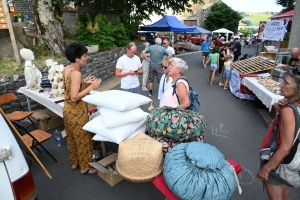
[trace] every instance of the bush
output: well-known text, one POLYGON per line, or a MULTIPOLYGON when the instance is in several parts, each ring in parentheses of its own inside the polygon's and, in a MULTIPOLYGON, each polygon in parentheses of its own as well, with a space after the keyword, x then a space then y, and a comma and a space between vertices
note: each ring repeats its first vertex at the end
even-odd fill
POLYGON ((82 22, 83 21, 78 21, 77 34, 77 40, 85 45, 99 45, 99 51, 109 50, 116 47, 124 46, 128 41, 126 36, 126 32, 124 26, 119 19, 114 19, 110 21, 103 15, 99 14, 95 17, 94 21, 92 21, 89 14, 87 14, 87 19, 86 23, 82 22))

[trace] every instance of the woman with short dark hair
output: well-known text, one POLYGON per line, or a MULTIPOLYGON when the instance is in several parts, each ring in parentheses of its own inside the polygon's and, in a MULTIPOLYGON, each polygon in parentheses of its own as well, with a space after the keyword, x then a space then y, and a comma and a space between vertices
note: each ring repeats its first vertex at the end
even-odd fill
POLYGON ((88 122, 88 107, 86 102, 82 101, 82 98, 86 95, 92 90, 98 87, 101 83, 101 79, 94 79, 90 74, 87 78, 83 79, 80 71, 80 67, 87 64, 88 57, 87 52, 87 48, 83 45, 79 43, 74 42, 67 46, 65 53, 66 57, 70 62, 70 64, 66 66, 63 73, 64 83, 65 97, 65 101, 63 111, 63 116, 65 128, 67 136, 68 150, 69 150, 70 162, 72 170, 76 170, 79 166, 81 169, 80 174, 93 174, 98 171, 89 165, 89 162, 92 162, 92 154, 93 148, 92 137, 90 133, 81 128, 88 122), (84 83, 90 83, 90 85, 86 88, 84 83))

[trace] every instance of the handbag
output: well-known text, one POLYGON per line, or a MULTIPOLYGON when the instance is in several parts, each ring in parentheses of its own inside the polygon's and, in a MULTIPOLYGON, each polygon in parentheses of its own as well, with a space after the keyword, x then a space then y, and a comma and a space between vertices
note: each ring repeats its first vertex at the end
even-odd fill
MULTIPOLYGON (((296 123, 295 130, 295 134, 291 150, 288 156, 285 157, 283 163, 282 163, 275 169, 271 170, 270 175, 284 184, 290 187, 295 188, 300 188, 300 147, 299 143, 300 139, 300 107, 294 104, 289 104, 288 106, 292 108, 294 112, 296 123)), ((261 153, 261 158, 265 158, 272 157, 273 154, 277 151, 278 147, 276 141, 277 136, 278 138, 278 126, 277 128, 273 130, 276 130, 273 135, 269 143, 270 148, 264 149, 261 150, 260 155, 261 153)))
POLYGON ((174 141, 178 141, 182 142, 187 141, 191 141, 196 138, 203 134, 207 126, 205 118, 199 113, 184 109, 179 108, 175 108, 164 106, 165 107, 156 108, 147 116, 146 123, 149 132, 155 133, 158 136, 167 137, 174 141))

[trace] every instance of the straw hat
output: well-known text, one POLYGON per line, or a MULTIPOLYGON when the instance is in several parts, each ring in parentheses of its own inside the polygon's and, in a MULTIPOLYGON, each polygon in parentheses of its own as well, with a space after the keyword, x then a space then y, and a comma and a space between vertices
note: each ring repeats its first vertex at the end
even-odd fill
POLYGON ((136 182, 145 182, 150 181, 162 173, 163 158, 162 145, 161 143, 155 140, 143 133, 141 133, 127 140, 120 143, 119 146, 118 158, 116 162, 116 168, 119 174, 129 181, 136 182))

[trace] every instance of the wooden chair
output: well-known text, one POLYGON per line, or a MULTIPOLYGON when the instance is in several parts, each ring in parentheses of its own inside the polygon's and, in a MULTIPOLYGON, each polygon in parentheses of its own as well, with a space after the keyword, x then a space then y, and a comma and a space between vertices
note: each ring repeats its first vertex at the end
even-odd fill
POLYGON ((16 101, 18 103, 19 107, 19 111, 15 111, 9 114, 6 114, 9 119, 15 121, 20 121, 26 119, 24 118, 28 118, 35 129, 36 129, 35 125, 34 125, 29 116, 30 116, 34 113, 30 111, 24 111, 24 109, 20 103, 19 102, 15 94, 11 93, 7 93, 0 96, 0 106, 4 104, 6 104, 12 101, 16 101))
POLYGON ((52 137, 52 135, 42 130, 37 129, 30 132, 20 123, 16 121, 12 121, 13 124, 16 128, 20 132, 22 139, 26 145, 32 149, 35 149, 41 153, 42 151, 49 155, 51 157, 52 157, 55 162, 57 162, 57 161, 51 153, 45 149, 45 147, 41 144, 46 141, 52 137), (39 149, 38 147, 39 146, 43 149, 39 149))

